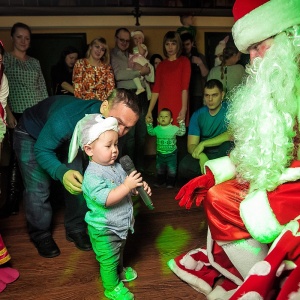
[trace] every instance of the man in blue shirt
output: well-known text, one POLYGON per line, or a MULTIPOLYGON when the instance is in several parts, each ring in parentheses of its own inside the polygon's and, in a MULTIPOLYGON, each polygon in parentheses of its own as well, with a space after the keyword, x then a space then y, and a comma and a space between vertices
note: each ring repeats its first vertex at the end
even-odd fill
POLYGON ((187 143, 188 154, 183 158, 179 164, 178 174, 180 179, 189 180, 198 176, 204 173, 204 163, 208 160, 224 156, 228 154, 232 146, 229 133, 227 131, 225 117, 227 110, 227 103, 223 102, 224 94, 222 83, 218 80, 213 79, 206 82, 204 89, 204 100, 206 105, 194 112, 190 120, 187 143))

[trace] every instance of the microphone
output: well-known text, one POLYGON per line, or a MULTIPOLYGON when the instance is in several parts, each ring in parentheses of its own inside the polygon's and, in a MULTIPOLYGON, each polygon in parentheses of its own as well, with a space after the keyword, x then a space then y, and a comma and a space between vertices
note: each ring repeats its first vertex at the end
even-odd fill
MULTIPOLYGON (((128 155, 121 157, 120 160, 119 159, 121 165, 127 174, 129 175, 134 171, 136 171, 135 167, 132 161, 128 155)), ((153 203, 152 202, 150 198, 144 189, 143 186, 140 186, 136 188, 143 201, 147 207, 151 210, 154 209, 153 203)))

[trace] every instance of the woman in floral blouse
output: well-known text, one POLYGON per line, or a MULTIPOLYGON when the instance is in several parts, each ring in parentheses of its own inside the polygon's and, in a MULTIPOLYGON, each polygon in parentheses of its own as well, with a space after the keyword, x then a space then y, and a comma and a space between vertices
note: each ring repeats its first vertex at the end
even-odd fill
POLYGON ((110 62, 110 58, 107 44, 105 39, 101 37, 97 37, 90 43, 86 54, 86 58, 78 60, 75 65, 73 71, 73 76, 74 96, 85 100, 96 99, 103 101, 107 99, 112 92, 115 86, 114 75, 111 67, 109 63, 110 62))

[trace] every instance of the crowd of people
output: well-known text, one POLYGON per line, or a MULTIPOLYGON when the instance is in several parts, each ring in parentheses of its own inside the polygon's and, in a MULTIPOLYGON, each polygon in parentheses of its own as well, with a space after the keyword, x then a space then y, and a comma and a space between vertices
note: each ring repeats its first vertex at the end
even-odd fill
MULTIPOLYGON (((53 181, 61 182, 64 190, 66 239, 83 251, 93 250, 98 261, 105 295, 109 299, 135 299, 123 282, 133 281, 138 275, 132 267, 123 267, 123 253, 128 232, 133 230, 134 219, 131 196, 141 187, 151 196, 151 189, 141 176, 145 173, 144 154, 147 135, 156 136, 156 187, 174 188, 177 179, 181 189, 176 197, 180 205, 189 209, 195 201, 197 206, 203 204, 208 226, 207 246, 189 251, 169 261, 168 265, 175 274, 209 299, 241 299, 242 295, 254 293, 265 300, 276 292, 282 300, 298 289, 300 268, 299 215, 299 111, 300 101, 299 68, 300 6, 297 0, 248 1, 236 0, 233 11, 236 23, 232 28, 234 43, 229 44, 227 38, 219 42, 225 47, 219 57, 220 65, 209 69, 204 55, 197 50, 195 26, 191 15, 181 16, 182 27, 165 33, 162 43, 164 57, 154 53, 149 59, 144 33, 141 29, 131 32, 124 26, 115 30, 115 47, 110 50, 104 37, 97 37, 90 42, 84 58, 79 58, 79 51, 71 46, 63 49, 59 61, 51 70, 53 96, 48 94, 39 61, 27 55, 31 36, 31 27, 22 23, 15 23, 11 30, 13 50, 5 54, 2 42, 0 48, 0 142, 8 126, 13 149, 10 164, 10 173, 8 201, 15 212, 23 188, 24 209, 30 238, 41 257, 50 258, 60 255, 60 250, 52 236, 52 221, 53 213, 50 196, 53 181), (269 270, 262 279, 268 284, 262 288, 257 282, 262 262, 276 273, 285 260, 292 262, 279 276, 282 280, 282 290, 278 289, 269 270), (137 169, 127 175, 117 159, 127 153, 137 169), (178 156, 177 137, 186 136, 186 155, 182 158, 178 156), (254 22, 274 13, 279 21, 263 18, 272 25, 261 24, 259 30, 254 31, 254 22), (250 53, 250 61, 246 68, 238 64, 241 53, 250 53), (221 285, 213 285, 221 275, 224 279, 221 285), (288 238, 291 247, 283 246, 288 238), (134 47, 130 48, 132 38, 134 47)), ((5 269, 17 280, 18 272, 13 269, 5 269)), ((0 234, 0 248, 9 257, 0 234)))

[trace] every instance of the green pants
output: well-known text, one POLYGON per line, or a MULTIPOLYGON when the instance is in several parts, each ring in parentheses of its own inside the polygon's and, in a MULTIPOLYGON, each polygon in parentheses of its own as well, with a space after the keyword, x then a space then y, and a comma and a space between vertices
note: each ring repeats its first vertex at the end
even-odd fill
POLYGON ((127 240, 122 239, 117 235, 113 232, 109 230, 104 230, 100 231, 89 225, 88 226, 88 230, 93 249, 96 256, 96 258, 100 265, 100 274, 104 288, 110 291, 114 289, 120 282, 119 275, 123 270, 123 251, 127 240))

